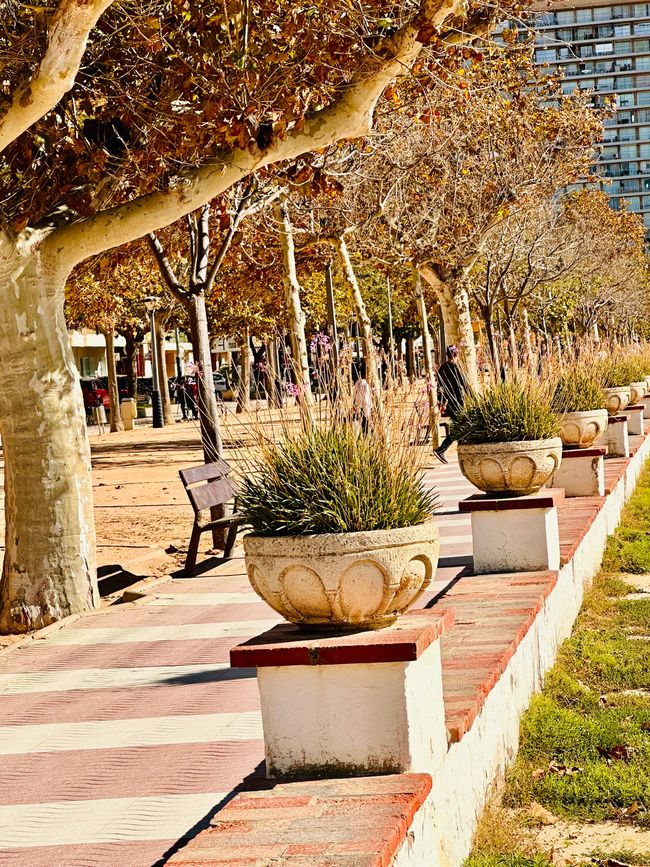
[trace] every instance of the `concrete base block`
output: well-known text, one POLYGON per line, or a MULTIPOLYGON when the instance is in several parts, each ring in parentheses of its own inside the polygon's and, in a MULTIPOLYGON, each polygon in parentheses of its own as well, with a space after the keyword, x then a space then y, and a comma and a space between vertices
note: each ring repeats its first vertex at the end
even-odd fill
POLYGON ((620 415, 616 416, 611 416, 608 420, 607 441, 608 457, 623 457, 627 458, 630 456, 628 430, 628 420, 626 415, 620 415))
POLYGON ((478 574, 556 570, 560 568, 560 553, 557 505, 564 497, 564 491, 546 490, 534 495, 507 499, 494 499, 478 495, 468 498, 459 504, 460 512, 471 512, 474 572, 478 574))
POLYGON ((605 489, 604 472, 604 457, 606 453, 606 448, 583 449, 567 450, 563 452, 562 461, 551 482, 552 488, 563 488, 567 497, 604 496, 605 489))
POLYGON ((331 638, 311 637, 294 626, 283 625, 231 651, 232 667, 256 667, 261 704, 268 777, 316 775, 335 776, 416 772, 435 773, 447 752, 439 638, 448 623, 453 622, 453 613, 437 614, 425 610, 404 615, 395 625, 376 632, 341 634, 331 638))
POLYGON ((626 406, 625 413, 628 419, 628 434, 634 436, 641 436, 644 432, 644 406, 641 404, 627 407, 626 406))

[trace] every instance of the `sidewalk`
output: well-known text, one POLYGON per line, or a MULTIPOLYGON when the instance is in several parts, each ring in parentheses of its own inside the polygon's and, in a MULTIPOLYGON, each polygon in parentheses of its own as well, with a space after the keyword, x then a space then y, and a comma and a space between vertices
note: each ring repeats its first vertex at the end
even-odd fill
MULTIPOLYGON (((249 776, 263 773, 263 746, 255 672, 228 669, 229 647, 270 627, 279 619, 250 589, 239 548, 234 559, 192 579, 178 579, 158 586, 144 604, 116 606, 89 615, 52 634, 0 657, 0 752, 4 753, 0 776, 0 864, 15 867, 91 867, 148 867, 161 862, 184 838, 195 833, 222 802, 249 776)), ((441 558, 435 582, 419 604, 424 605, 453 583, 471 559, 470 517, 457 513, 458 501, 476 491, 460 474, 454 455, 447 466, 428 471, 427 478, 439 492, 441 508, 436 519, 441 533, 441 558)))

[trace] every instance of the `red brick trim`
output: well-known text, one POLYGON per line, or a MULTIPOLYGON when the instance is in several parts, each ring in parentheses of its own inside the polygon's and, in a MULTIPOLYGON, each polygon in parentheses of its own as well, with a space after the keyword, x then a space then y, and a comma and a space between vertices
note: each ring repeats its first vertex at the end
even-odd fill
POLYGON ((611 416, 608 417, 608 425, 626 422, 628 421, 627 415, 621 414, 623 415, 611 416))
POLYGON ((283 623, 260 635, 231 649, 230 654, 231 666, 244 668, 278 666, 378 663, 415 660, 454 623, 453 608, 441 612, 426 609, 413 611, 403 616, 392 626, 375 632, 365 631, 341 633, 328 637, 321 632, 310 632, 294 624, 283 623))
POLYGON ((415 816, 431 791, 432 783, 429 774, 405 774, 376 777, 321 780, 279 784, 266 791, 240 793, 216 814, 208 828, 200 833, 184 848, 171 857, 166 863, 186 867, 216 865, 223 867, 252 867, 257 864, 308 864, 313 867, 389 867, 406 837, 415 816))
POLYGON ((562 451, 562 460, 574 458, 591 458, 605 456, 608 450, 604 447, 593 447, 584 449, 576 448, 567 448, 562 451))
POLYGON ((549 508, 558 506, 565 498, 564 489, 545 489, 536 494, 518 497, 495 498, 485 494, 472 495, 459 503, 459 512, 464 513, 484 511, 510 511, 549 508))

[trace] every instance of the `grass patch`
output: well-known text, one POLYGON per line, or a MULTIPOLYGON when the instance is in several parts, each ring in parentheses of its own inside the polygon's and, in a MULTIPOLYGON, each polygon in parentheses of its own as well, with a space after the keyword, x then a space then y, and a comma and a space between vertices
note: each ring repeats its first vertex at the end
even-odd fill
MULTIPOLYGON (((508 775, 503 804, 520 809, 535 801, 559 817, 570 820, 593 821, 620 819, 650 828, 650 639, 650 617, 650 599, 626 600, 633 589, 618 577, 620 573, 650 573, 650 470, 646 469, 625 511, 619 529, 608 542, 603 568, 586 597, 571 637, 561 646, 556 665, 547 675, 543 692, 534 698, 522 720, 519 756, 508 775)), ((466 867, 487 867, 510 864, 542 865, 544 858, 520 843, 510 830, 511 845, 499 840, 497 832, 477 835, 474 851, 466 867)), ((638 865, 648 864, 648 858, 628 853, 608 853, 606 857, 638 865)))

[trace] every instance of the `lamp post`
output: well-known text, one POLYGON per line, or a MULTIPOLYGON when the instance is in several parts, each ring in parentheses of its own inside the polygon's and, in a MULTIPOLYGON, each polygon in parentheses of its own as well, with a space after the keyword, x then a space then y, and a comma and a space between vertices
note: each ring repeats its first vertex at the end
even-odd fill
POLYGON ((150 318, 151 338, 150 336, 151 346, 152 379, 153 380, 152 397, 153 428, 162 428, 164 423, 158 373, 158 357, 156 339, 155 311, 159 305, 159 299, 149 295, 145 300, 145 306, 149 314, 150 318))

